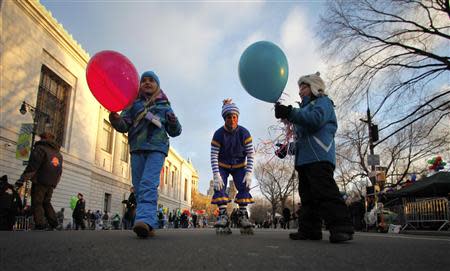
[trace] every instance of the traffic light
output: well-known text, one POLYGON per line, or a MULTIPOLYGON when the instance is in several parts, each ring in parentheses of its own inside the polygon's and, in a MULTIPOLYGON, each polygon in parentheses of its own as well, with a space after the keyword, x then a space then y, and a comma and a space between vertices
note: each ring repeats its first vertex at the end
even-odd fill
POLYGON ((374 142, 375 142, 379 140, 378 127, 378 125, 372 124, 369 129, 369 135, 373 143, 374 142))

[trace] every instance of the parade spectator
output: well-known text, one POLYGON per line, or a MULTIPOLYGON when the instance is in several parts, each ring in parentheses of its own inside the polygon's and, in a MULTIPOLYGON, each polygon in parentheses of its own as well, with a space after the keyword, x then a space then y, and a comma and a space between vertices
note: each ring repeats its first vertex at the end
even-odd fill
POLYGON ((107 211, 105 211, 102 217, 102 222, 103 226, 102 229, 109 229, 109 215, 107 211))
POLYGON ((336 160, 334 137, 337 129, 337 121, 332 100, 326 95, 324 82, 319 73, 302 76, 298 81, 299 93, 302 100, 299 108, 295 108, 275 103, 275 117, 294 124, 295 132, 295 165, 299 178, 299 190, 302 206, 300 213, 298 233, 290 233, 290 238, 296 240, 322 240, 322 218, 330 228, 330 242, 341 242, 353 239, 353 228, 347 207, 342 199, 333 176, 336 160))
POLYGON ((92 217, 92 213, 90 209, 87 210, 89 211, 87 211, 85 216, 87 224, 87 227, 88 229, 92 229, 93 220, 90 218, 92 217))
POLYGON ((21 211, 22 207, 22 203, 18 193, 16 191, 12 185, 8 183, 7 175, 3 175, 0 179, 0 230, 5 231, 12 231, 15 223, 16 217, 21 211))
POLYGON ((95 229, 96 222, 95 224, 96 218, 95 214, 93 211, 89 214, 91 215, 86 218, 89 219, 90 223, 90 229, 93 230, 95 229))
POLYGON ((117 212, 112 218, 112 226, 114 230, 118 230, 120 226, 120 221, 121 219, 119 214, 117 212))
POLYGON ((63 228, 64 218, 64 214, 65 208, 61 208, 60 211, 57 212, 56 215, 57 220, 58 224, 57 228, 58 230, 62 230, 63 228))
POLYGON ((109 117, 112 125, 117 131, 124 133, 128 133, 128 139, 130 147, 131 157, 132 182, 136 192, 137 204, 136 219, 133 230, 139 238, 145 238, 149 236, 154 236, 154 228, 158 228, 157 213, 158 188, 160 180, 160 173, 169 149, 169 142, 168 135, 174 137, 181 134, 181 126, 171 107, 169 100, 160 87, 160 82, 158 76, 152 71, 147 71, 142 74, 140 81, 139 93, 138 97, 131 106, 122 111, 120 115, 112 111, 109 117))
POLYGON ((174 228, 179 228, 180 218, 177 213, 176 215, 175 213, 174 218, 174 228))
POLYGON ((291 216, 291 212, 289 208, 285 207, 283 210, 282 214, 283 216, 283 226, 282 224, 283 229, 288 229, 290 228, 289 223, 290 225, 291 216))
POLYGON ((124 229, 130 229, 133 227, 136 214, 136 200, 134 187, 132 186, 130 189, 130 194, 128 198, 128 200, 123 200, 125 201, 121 202, 126 204, 126 210, 125 214, 123 218, 124 222, 124 229))
POLYGON ((159 211, 158 214, 158 226, 161 230, 164 226, 164 217, 162 211, 159 211))
POLYGON ((198 227, 197 226, 197 218, 198 218, 196 214, 194 213, 192 216, 192 223, 194 228, 198 227))
POLYGON ((96 210, 95 214, 94 215, 95 230, 101 230, 103 227, 102 216, 103 216, 100 210, 96 210))
POLYGON ((83 231, 85 229, 85 225, 84 221, 85 217, 85 201, 83 197, 83 194, 79 193, 78 192, 77 198, 78 196, 78 200, 74 209, 73 212, 72 216, 74 221, 75 226, 75 230, 78 230, 80 227, 83 231))
POLYGON ((172 212, 170 212, 169 215, 168 222, 169 222, 168 224, 169 228, 173 228, 174 224, 173 226, 174 219, 174 215, 173 217, 172 212))
POLYGON ((51 203, 53 192, 61 179, 63 158, 60 152, 60 146, 56 143, 54 135, 48 131, 40 134, 40 140, 35 143, 29 159, 28 164, 20 178, 16 183, 16 187, 21 187, 26 180, 31 180, 32 184, 31 191, 31 206, 36 230, 42 230, 46 228, 45 219, 47 220, 50 231, 58 226, 55 212, 51 203))

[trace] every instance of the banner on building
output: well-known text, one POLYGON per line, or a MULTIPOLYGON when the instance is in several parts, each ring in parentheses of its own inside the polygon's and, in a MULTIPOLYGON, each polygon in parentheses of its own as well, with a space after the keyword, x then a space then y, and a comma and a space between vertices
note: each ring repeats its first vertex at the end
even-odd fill
POLYGON ((22 123, 21 126, 18 139, 17 142, 16 155, 16 159, 21 160, 28 160, 30 155, 31 149, 32 136, 33 128, 33 123, 22 123))

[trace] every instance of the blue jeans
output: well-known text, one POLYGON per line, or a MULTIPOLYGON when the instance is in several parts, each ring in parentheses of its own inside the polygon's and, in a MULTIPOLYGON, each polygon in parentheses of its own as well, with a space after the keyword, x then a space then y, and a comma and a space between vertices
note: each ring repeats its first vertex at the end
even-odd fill
POLYGON ((135 222, 143 222, 155 229, 158 228, 157 211, 158 188, 160 180, 160 175, 165 159, 165 154, 161 152, 154 152, 150 151, 148 152, 144 152, 132 153, 131 156, 132 182, 135 190, 137 205, 135 222))

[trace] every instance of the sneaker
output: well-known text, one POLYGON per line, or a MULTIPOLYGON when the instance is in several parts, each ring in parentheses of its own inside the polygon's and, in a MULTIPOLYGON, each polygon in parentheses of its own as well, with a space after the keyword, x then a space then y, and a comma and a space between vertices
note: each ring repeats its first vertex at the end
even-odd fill
POLYGON ((152 237, 156 234, 155 233, 152 227, 151 227, 147 224, 143 222, 139 221, 140 222, 136 222, 133 228, 133 230, 137 235, 138 237, 143 238, 152 237))
POLYGON ((334 233, 330 233, 329 241, 332 243, 338 243, 353 240, 353 234, 349 233, 341 232, 336 232, 334 233))
POLYGON ((289 238, 293 240, 322 240, 322 234, 321 232, 313 233, 308 233, 308 234, 301 231, 297 231, 299 232, 290 233, 289 236, 289 238))

